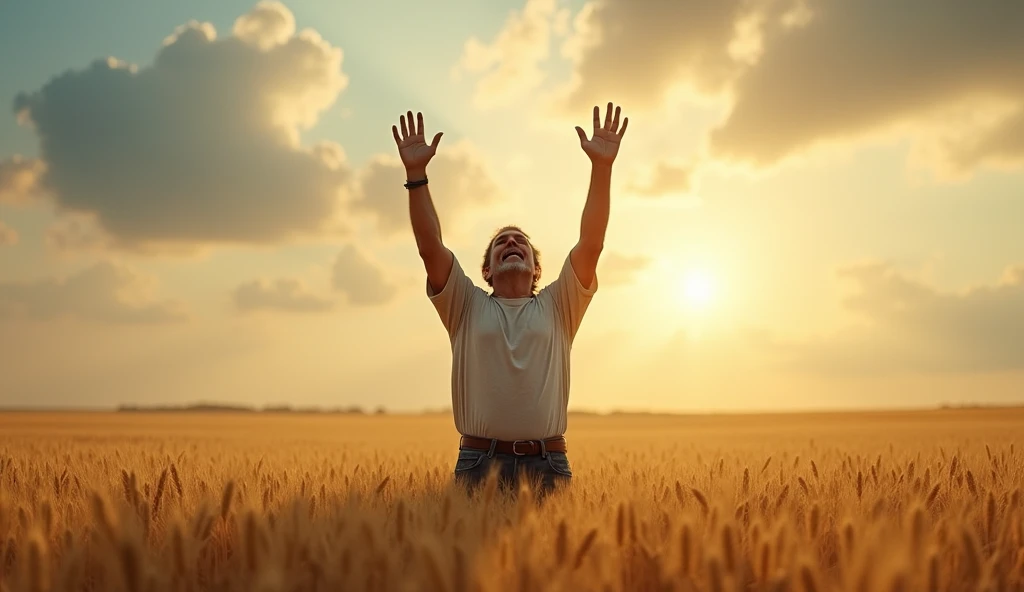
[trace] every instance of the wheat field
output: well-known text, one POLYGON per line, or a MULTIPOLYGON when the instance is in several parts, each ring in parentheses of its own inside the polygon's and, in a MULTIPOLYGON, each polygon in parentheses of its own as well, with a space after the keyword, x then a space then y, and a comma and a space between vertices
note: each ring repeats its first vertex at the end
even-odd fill
POLYGON ((450 484, 458 440, 449 417, 182 413, 0 413, 0 588, 4 590, 268 590, 466 591, 487 590, 883 590, 1024 590, 1024 461, 1017 441, 1024 432, 1024 409, 979 409, 907 412, 742 416, 572 416, 568 436, 573 485, 539 502, 527 490, 508 498, 491 484, 471 499, 450 484))

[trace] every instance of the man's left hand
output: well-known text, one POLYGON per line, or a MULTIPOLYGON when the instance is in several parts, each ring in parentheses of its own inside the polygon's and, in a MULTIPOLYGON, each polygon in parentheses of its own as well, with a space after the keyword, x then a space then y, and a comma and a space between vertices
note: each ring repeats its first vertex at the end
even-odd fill
POLYGON ((588 140, 583 129, 579 125, 575 127, 581 142, 581 147, 595 165, 611 166, 617 154, 623 136, 628 124, 628 116, 623 120, 620 128, 620 107, 615 107, 613 116, 613 105, 610 101, 607 106, 607 111, 603 125, 601 124, 599 107, 595 106, 593 112, 593 122, 594 128, 593 137, 588 140))

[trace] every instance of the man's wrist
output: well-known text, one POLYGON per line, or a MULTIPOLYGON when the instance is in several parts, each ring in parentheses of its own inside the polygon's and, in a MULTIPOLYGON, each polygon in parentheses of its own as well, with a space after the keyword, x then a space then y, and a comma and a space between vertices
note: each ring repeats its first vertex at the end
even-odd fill
POLYGON ((425 166, 421 168, 406 169, 406 181, 411 182, 418 181, 426 178, 426 173, 425 166))

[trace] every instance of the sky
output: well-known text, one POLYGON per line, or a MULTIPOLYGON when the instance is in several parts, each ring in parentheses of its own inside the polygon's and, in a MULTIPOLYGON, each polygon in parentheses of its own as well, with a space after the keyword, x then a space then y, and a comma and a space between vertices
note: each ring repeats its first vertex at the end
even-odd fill
POLYGON ((570 410, 743 411, 912 407, 1024 403, 1024 60, 1024 2, 908 0, 897 5, 881 0, 574 0, 325 2, 169 2, 7 0, 0 7, 0 118, 0 407, 98 407, 215 403, 434 410, 450 405, 450 344, 426 293, 391 126, 407 111, 423 112, 427 136, 445 132, 428 173, 446 244, 472 273, 492 232, 504 224, 520 224, 541 251, 542 286, 551 280, 577 239, 591 169, 574 127, 591 131, 592 108, 612 102, 631 120, 613 170, 611 217, 598 273, 599 287, 573 344, 570 410))

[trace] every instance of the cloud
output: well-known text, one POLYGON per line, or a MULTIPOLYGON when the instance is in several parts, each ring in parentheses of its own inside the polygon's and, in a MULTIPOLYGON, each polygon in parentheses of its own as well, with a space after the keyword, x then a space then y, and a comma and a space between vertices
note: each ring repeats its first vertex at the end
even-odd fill
POLYGON ((28 159, 18 154, 0 161, 0 204, 25 205, 31 201, 38 189, 38 181, 45 167, 42 161, 35 159, 28 159))
MULTIPOLYGON (((1024 22, 1024 4, 991 0, 966 4, 955 0, 910 0, 895 11, 891 3, 880 0, 812 3, 810 20, 806 26, 773 29, 760 60, 740 76, 735 85, 736 100, 726 122, 710 136, 713 152, 767 165, 824 140, 841 140, 899 124, 912 123, 927 126, 943 124, 944 110, 965 103, 983 111, 993 100, 1024 107, 1024 68, 1018 58, 1024 50, 1024 36, 1020 35, 1019 24, 1024 22)), ((1024 157, 1021 142, 1008 144, 991 137, 995 130, 978 130, 977 145, 993 144, 972 159, 978 164, 996 147, 1013 147, 1013 157, 1024 157)))
POLYGON ((984 165, 1020 166, 1024 161, 1024 86, 1024 37, 1018 31, 1024 19, 1024 3, 993 0, 965 3, 958 0, 910 0, 897 8, 884 0, 837 1, 807 0, 772 0, 764 2, 693 0, 682 2, 607 0, 590 4, 578 15, 568 54, 574 61, 573 85, 565 91, 565 105, 574 112, 614 97, 633 111, 661 109, 679 86, 729 106, 723 121, 710 132, 708 147, 714 157, 766 167, 824 145, 845 144, 886 136, 910 136, 939 176, 968 172, 984 165))
POLYGON ((397 286, 387 278, 382 268, 359 249, 351 245, 347 245, 338 254, 332 268, 332 285, 335 290, 344 294, 351 304, 361 306, 381 305, 390 301, 397 293, 397 286))
POLYGON ((991 285, 978 286, 962 292, 944 292, 898 272, 885 263, 862 263, 841 268, 839 276, 852 282, 857 290, 844 300, 845 307, 865 322, 840 332, 802 341, 779 342, 774 346, 788 357, 789 363, 798 367, 827 373, 950 372, 985 372, 1024 369, 1024 288, 1024 264, 1009 268, 999 280, 991 285))
POLYGON ((343 53, 309 29, 296 33, 293 15, 281 3, 263 2, 235 22, 233 34, 219 38, 211 24, 192 22, 178 28, 160 47, 151 65, 141 69, 112 58, 93 62, 88 68, 61 73, 35 92, 18 94, 14 104, 20 119, 34 130, 40 141, 40 159, 45 168, 38 181, 60 212, 91 214, 116 247, 133 248, 150 244, 211 243, 263 243, 338 230, 340 197, 350 174, 341 146, 327 142, 308 147, 300 145, 299 134, 314 125, 349 83, 341 68, 343 53))
MULTIPOLYGON (((343 294, 348 303, 357 306, 372 306, 386 304, 398 293, 399 283, 391 280, 380 264, 373 260, 362 250, 352 245, 347 245, 338 253, 329 269, 331 287, 335 292, 343 294)), ((332 296, 319 295, 304 282, 294 278, 281 278, 275 279, 259 278, 239 284, 232 293, 232 302, 239 311, 246 312, 261 310, 272 310, 302 313, 319 313, 333 311, 338 303, 332 296)))
POLYGON ((110 237, 103 232, 98 223, 94 214, 76 214, 72 213, 62 215, 48 226, 45 232, 45 241, 47 246, 59 252, 82 254, 103 251, 111 246, 110 237))
POLYGON ((259 279, 244 283, 238 286, 233 293, 233 302, 240 311, 273 310, 308 313, 325 312, 333 309, 333 302, 329 299, 323 298, 314 294, 299 280, 287 278, 273 280, 259 279))
POLYGON ((666 93, 679 84, 686 82, 703 92, 716 93, 723 91, 735 76, 740 65, 730 56, 729 45, 737 35, 736 23, 751 11, 751 4, 740 0, 693 0, 673 2, 658 0, 604 0, 586 4, 574 20, 574 32, 563 48, 563 54, 574 61, 573 81, 566 90, 562 107, 570 112, 588 112, 593 105, 605 104, 609 99, 635 110, 653 110, 661 106, 666 93))
POLYGON ((482 42, 475 36, 466 41, 459 61, 452 71, 453 78, 459 80, 464 73, 481 75, 476 85, 474 100, 478 108, 489 108, 514 104, 543 83, 545 76, 541 63, 551 56, 552 39, 565 27, 569 13, 567 9, 558 10, 558 0, 528 0, 521 11, 512 11, 504 25, 490 44, 482 42))
MULTIPOLYGON (((443 139, 437 153, 429 164, 427 173, 430 183, 430 193, 442 223, 442 228, 457 221, 465 210, 495 203, 503 196, 476 146, 466 141, 446 145, 443 139)), ((354 210, 371 213, 376 218, 378 230, 385 236, 393 236, 400 233, 411 233, 409 218, 409 193, 404 187, 406 176, 404 167, 395 155, 379 155, 368 163, 355 183, 354 198, 351 205, 354 210)))
POLYGON ((264 51, 268 51, 279 45, 285 44, 294 33, 296 28, 296 22, 292 13, 282 5, 276 2, 260 2, 247 14, 236 20, 233 29, 234 35, 246 43, 253 45, 264 51))
MULTIPOLYGON (((103 230, 95 213, 62 212, 45 228, 44 239, 46 247, 62 255, 83 256, 99 254, 125 247, 124 243, 118 243, 117 239, 103 230)), ((155 255, 166 256, 195 256, 210 251, 210 244, 185 242, 165 243, 150 243, 130 245, 131 254, 139 256, 155 255)))
POLYGON ((937 142, 939 155, 935 160, 944 166, 943 172, 954 178, 961 177, 967 172, 983 164, 998 167, 1012 168, 1024 161, 1024 99, 1014 113, 980 128, 978 132, 972 133, 968 131, 965 137, 945 137, 937 142))
POLYGON ((9 246, 17 244, 19 239, 19 235, 17 231, 4 223, 1 219, 0 222, 0 246, 9 246))
POLYGON ((0 282, 0 317, 24 317, 36 320, 46 320, 62 317, 73 317, 109 323, 163 323, 184 321, 188 316, 178 302, 154 300, 152 294, 155 286, 151 280, 123 265, 108 261, 102 261, 66 278, 54 278, 25 282, 0 282))
POLYGON ((623 285, 633 282, 637 274, 651 265, 652 259, 647 255, 626 255, 610 252, 600 259, 598 273, 602 285, 607 286, 623 285))
POLYGON ((649 172, 646 181, 634 180, 627 184, 626 191, 639 196, 650 197, 661 197, 671 195, 685 194, 690 191, 693 171, 693 167, 686 165, 661 161, 656 163, 649 172))

